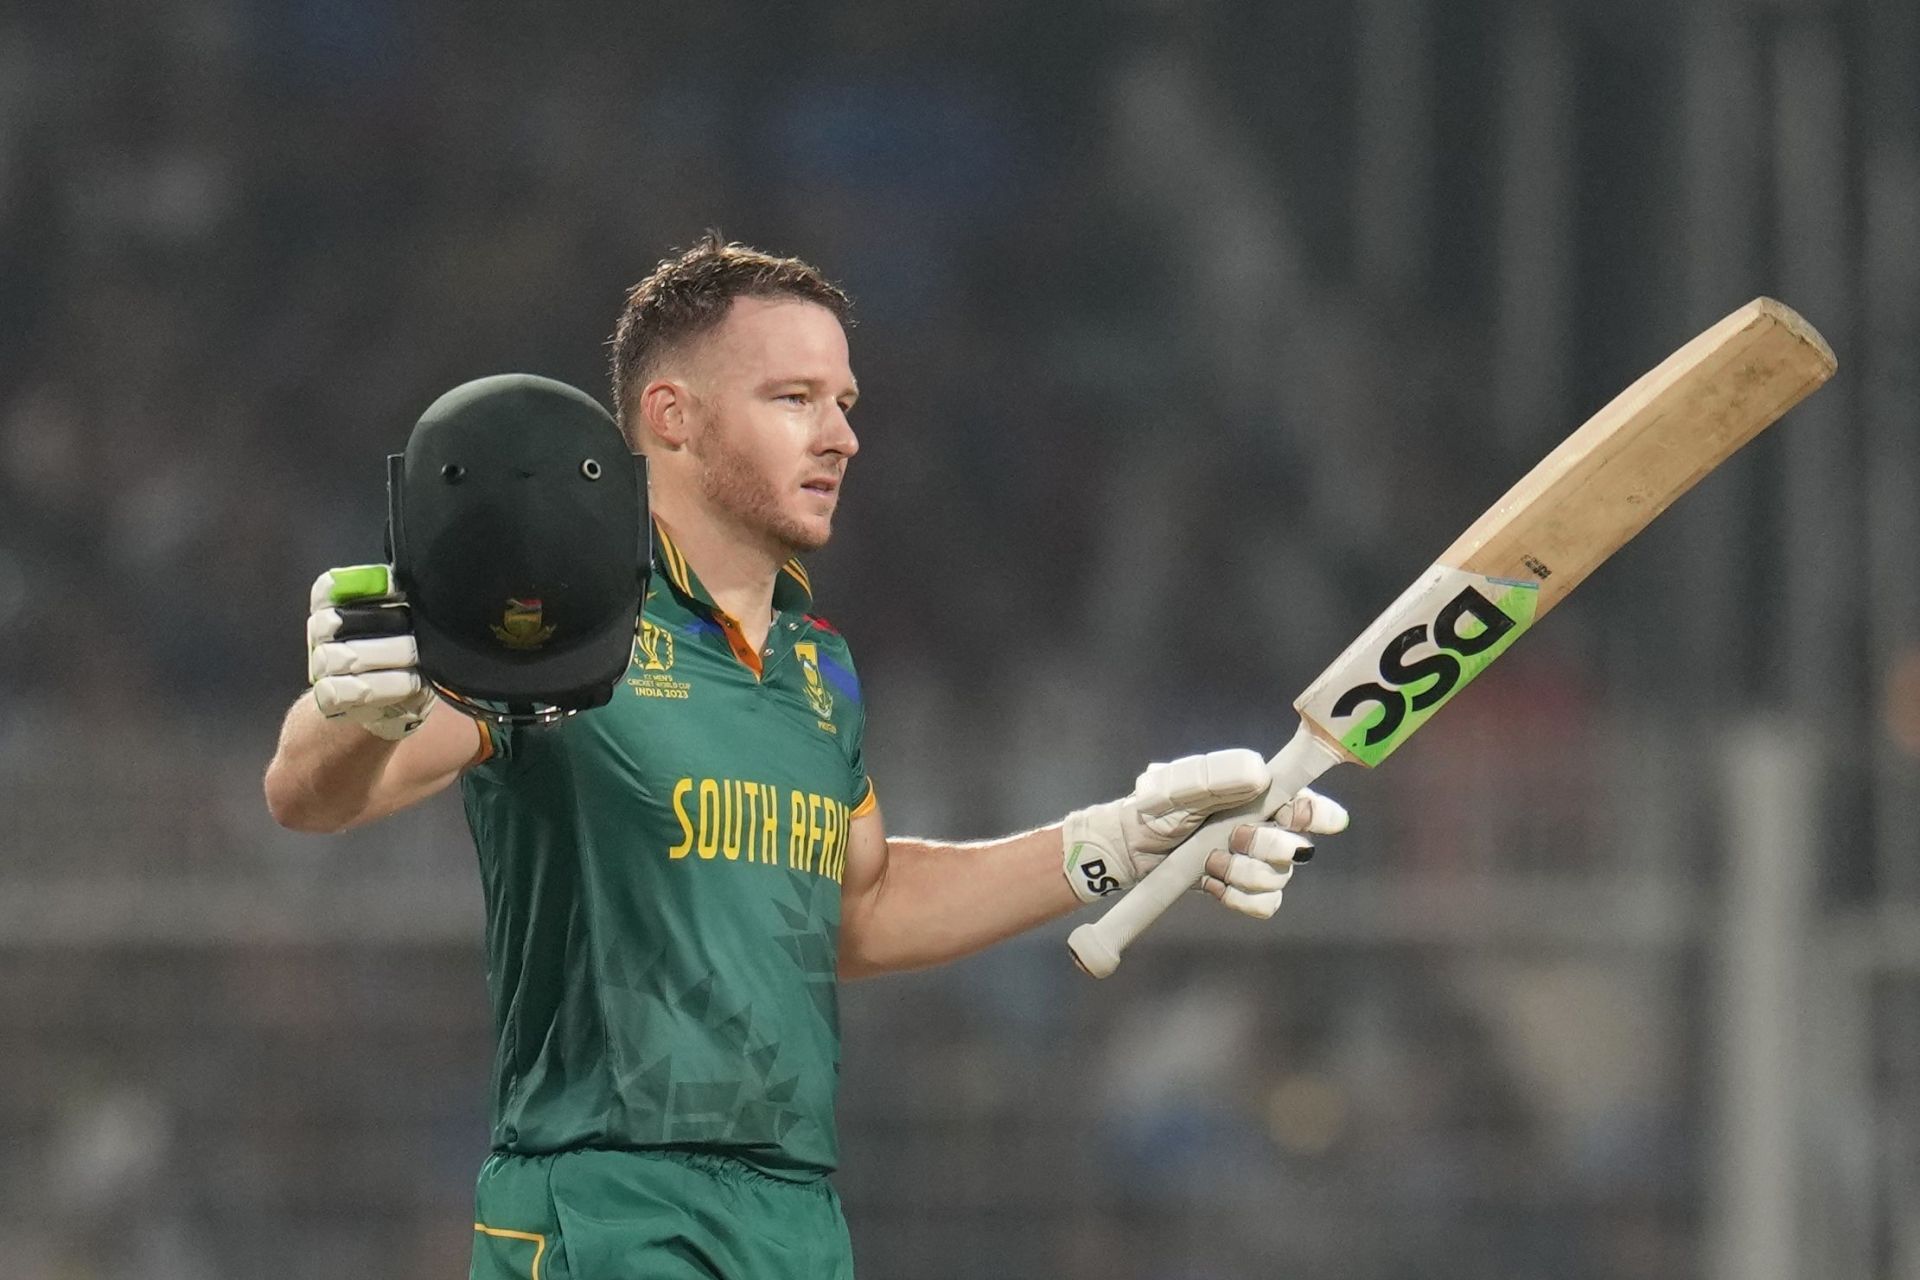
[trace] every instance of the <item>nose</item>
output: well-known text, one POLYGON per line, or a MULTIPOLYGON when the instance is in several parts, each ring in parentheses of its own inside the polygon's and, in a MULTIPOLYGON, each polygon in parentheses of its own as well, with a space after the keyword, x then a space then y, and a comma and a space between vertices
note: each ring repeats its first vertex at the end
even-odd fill
POLYGON ((850 458, 859 452, 859 442, 844 409, 836 402, 830 405, 824 427, 823 437, 819 445, 820 452, 850 458))

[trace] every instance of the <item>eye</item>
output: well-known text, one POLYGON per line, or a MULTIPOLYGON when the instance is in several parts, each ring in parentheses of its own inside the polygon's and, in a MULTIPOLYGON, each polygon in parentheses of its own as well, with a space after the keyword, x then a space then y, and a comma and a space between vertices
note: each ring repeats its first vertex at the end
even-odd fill
POLYGON ((804 392, 790 392, 779 395, 777 399, 797 405, 805 405, 808 401, 808 395, 804 392))

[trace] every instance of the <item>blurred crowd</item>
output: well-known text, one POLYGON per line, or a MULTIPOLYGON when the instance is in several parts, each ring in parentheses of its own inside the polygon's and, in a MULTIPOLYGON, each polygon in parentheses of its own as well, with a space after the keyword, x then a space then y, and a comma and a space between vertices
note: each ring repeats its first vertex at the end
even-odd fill
MULTIPOLYGON (((1313 463, 1357 463, 1376 507, 1430 502, 1440 446, 1405 439, 1400 467, 1366 457, 1398 403, 1452 396, 1444 343, 1411 353, 1426 381, 1417 392, 1375 383, 1360 344, 1389 334, 1330 291, 1302 255, 1343 251, 1332 228, 1233 225, 1285 217, 1287 198, 1255 182, 1277 141, 1248 134, 1249 155, 1183 135, 1218 110, 1203 57, 1240 71, 1234 45, 1144 8, 1115 15, 1073 56, 1102 6, 817 6, 576 4, 563 22, 531 23, 509 5, 189 0, 141 11, 95 2, 17 12, 0 29, 0 555, 9 723, 92 714, 155 729, 185 717, 223 724, 267 718, 300 684, 297 621, 307 580, 326 565, 379 555, 384 457, 441 389, 508 368, 560 376, 605 398, 604 343, 625 287, 705 226, 817 261, 856 295, 855 364, 868 393, 840 540, 821 559, 822 608, 845 625, 869 664, 904 669, 902 698, 934 697, 915 672, 1008 714, 1049 696, 1106 695, 1124 726, 1109 761, 1186 746, 1244 697, 1244 666, 1321 651, 1403 564, 1381 541, 1384 509, 1329 511, 1313 463), (1310 312, 1330 324, 1294 343, 1271 340, 1310 312), (1222 208, 1192 210, 1194 187, 1217 188, 1222 208)), ((1280 141, 1308 180, 1328 149, 1306 121, 1280 141)), ((1223 31, 1272 27, 1249 5, 1223 31)), ((1295 20, 1340 31, 1338 5, 1295 20)), ((1430 523, 1395 509, 1393 522, 1416 539, 1430 523)), ((1264 706, 1243 727, 1272 732, 1264 706)))
MULTIPOLYGON (((903 39, 937 49, 939 32, 855 10, 806 14, 721 4, 674 12, 627 5, 578 6, 568 23, 524 34, 513 6, 358 3, 238 4, 211 0, 133 12, 101 3, 19 12, 0 27, 0 326, 8 356, 0 368, 1 625, 24 640, 7 651, 16 716, 92 713, 152 725, 184 716, 266 716, 298 686, 298 589, 319 567, 380 553, 382 460, 440 389, 502 369, 535 369, 605 395, 603 344, 626 285, 707 225, 820 261, 861 300, 860 369, 880 391, 844 573, 888 588, 862 615, 881 643, 926 648, 913 620, 949 591, 1010 598, 992 626, 1071 590, 1069 539, 1087 523, 1087 503, 1038 501, 1082 486, 1074 465, 1098 465, 1086 406, 1066 404, 1031 333, 1046 311, 998 304, 1016 291, 1097 290, 1124 267, 1072 236, 1058 202, 1100 199, 1074 172, 1041 162, 1048 122, 1083 112, 1073 83, 990 83, 961 73, 963 49, 931 74, 897 57, 903 39), (1046 554, 1024 554, 1049 529, 1046 554)), ((1015 49, 1024 34, 979 21, 980 38, 1015 49)))

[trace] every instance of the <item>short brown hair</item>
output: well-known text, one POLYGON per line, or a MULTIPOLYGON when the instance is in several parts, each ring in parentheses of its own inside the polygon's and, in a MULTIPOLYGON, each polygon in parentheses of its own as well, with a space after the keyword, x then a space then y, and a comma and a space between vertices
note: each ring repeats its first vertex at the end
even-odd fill
POLYGON ((851 302, 846 293, 801 259, 776 257, 740 243, 726 241, 717 229, 710 229, 691 248, 660 262, 648 276, 630 289, 612 339, 611 376, 616 415, 624 431, 628 430, 627 398, 652 371, 662 353, 709 333, 723 321, 735 297, 790 297, 824 306, 844 324, 850 324, 851 302))

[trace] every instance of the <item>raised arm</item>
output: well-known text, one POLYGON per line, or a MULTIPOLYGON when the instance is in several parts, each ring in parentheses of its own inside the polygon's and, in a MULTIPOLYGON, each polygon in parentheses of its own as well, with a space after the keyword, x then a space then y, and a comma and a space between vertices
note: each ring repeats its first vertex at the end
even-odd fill
MULTIPOLYGON (((1154 765, 1138 777, 1132 795, 1075 812, 1060 823, 993 841, 958 843, 887 837, 878 806, 852 824, 843 889, 838 971, 845 979, 936 965, 975 952, 1131 885, 1215 811, 1251 801, 1268 783, 1265 762, 1256 752, 1235 749, 1154 765)), ((1312 856, 1307 834, 1332 834, 1345 828, 1348 816, 1339 804, 1308 790, 1280 810, 1271 823, 1236 828, 1229 851, 1214 854, 1200 887, 1231 908, 1260 918, 1273 915, 1296 862, 1312 856)))
POLYGON ((487 742, 476 721, 448 707, 440 707, 421 679, 407 608, 394 591, 387 565, 331 570, 314 583, 307 632, 311 689, 290 708, 264 782, 268 810, 279 824, 301 831, 334 832, 382 818, 442 790, 465 767, 483 757, 487 742))
POLYGON ((844 979, 926 967, 961 957, 1071 912, 1081 905, 1063 874, 1060 824, 998 840, 975 843, 948 843, 887 837, 878 805, 851 824, 842 902, 838 971, 844 979))
POLYGON ((294 830, 329 834, 375 821, 430 797, 451 783, 462 769, 484 757, 485 740, 476 721, 448 706, 441 706, 409 736, 395 742, 376 737, 348 719, 323 717, 310 692, 297 699, 284 719, 276 751, 267 769, 264 784, 268 809, 277 823, 294 830))

